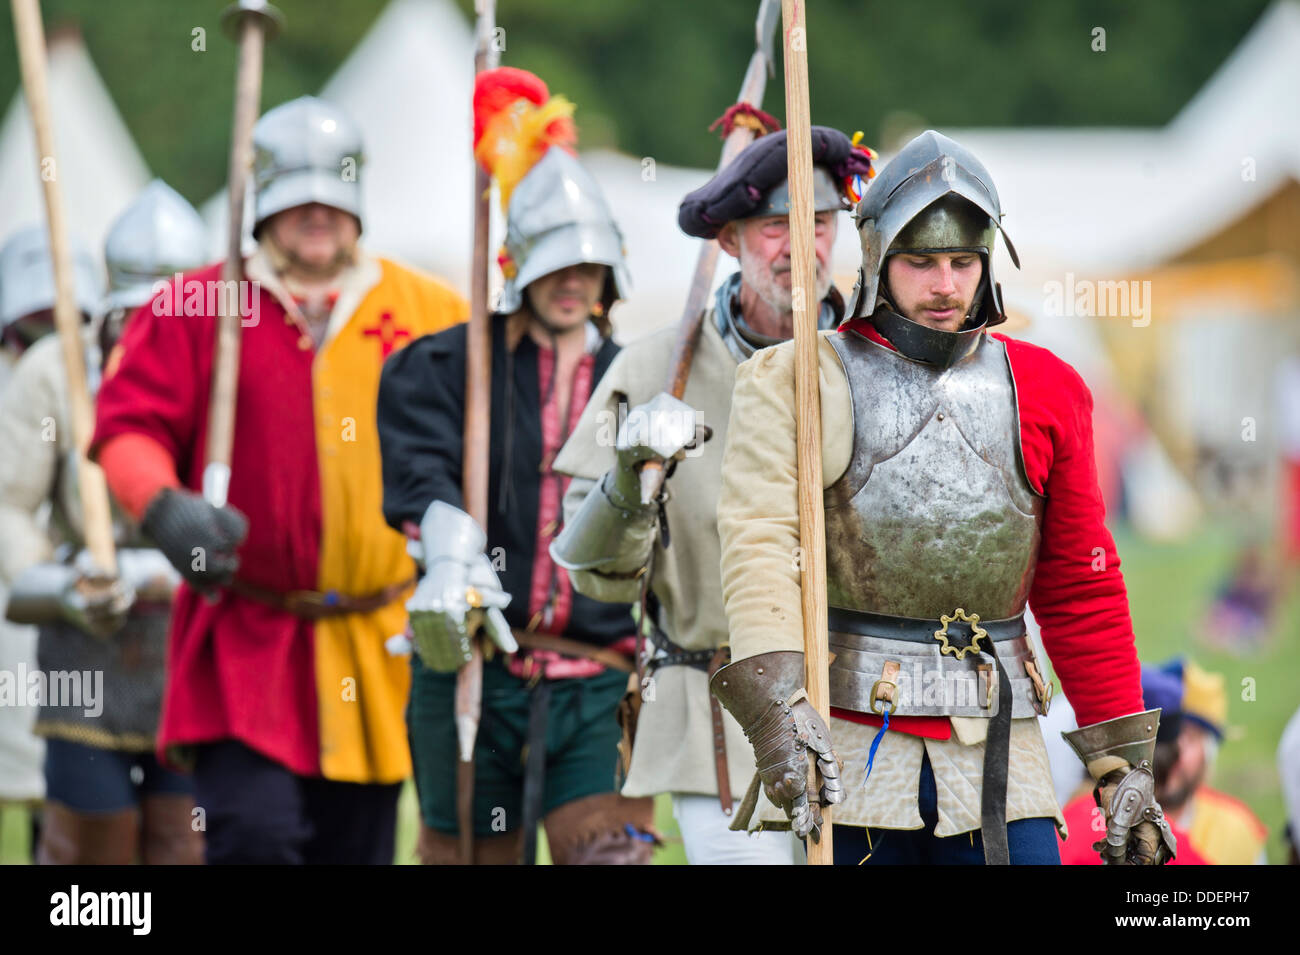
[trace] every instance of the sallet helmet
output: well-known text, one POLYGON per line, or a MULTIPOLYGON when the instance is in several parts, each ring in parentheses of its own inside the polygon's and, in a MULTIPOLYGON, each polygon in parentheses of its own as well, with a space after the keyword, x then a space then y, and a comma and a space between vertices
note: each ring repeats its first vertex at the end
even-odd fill
MULTIPOLYGON (((53 308, 56 296, 53 267, 47 230, 43 225, 32 225, 14 232, 0 249, 0 330, 28 315, 53 308)), ((102 279, 99 266, 89 249, 75 236, 70 239, 76 304, 85 317, 90 318, 96 313, 102 294, 102 279)))
POLYGON ((309 203, 319 203, 350 213, 361 223, 360 171, 364 161, 360 130, 340 109, 316 97, 302 97, 273 108, 261 117, 254 128, 254 165, 255 217, 253 233, 257 236, 263 223, 277 212, 309 203))
POLYGON ((1006 320, 1000 287, 992 272, 992 254, 996 233, 1001 232, 1013 263, 1019 268, 1018 254, 1002 226, 1003 215, 997 191, 987 169, 967 148, 930 129, 910 141, 871 182, 855 212, 862 250, 862 264, 849 308, 849 318, 874 315, 879 300, 883 299, 882 318, 890 324, 892 342, 895 334, 926 345, 920 358, 947 364, 966 353, 964 342, 974 343, 979 330, 1006 320), (926 253, 968 251, 980 253, 985 270, 965 327, 956 333, 927 328, 898 315, 888 288, 885 266, 888 256, 901 252, 926 253))
POLYGON ((208 257, 206 229, 200 216, 182 196, 160 179, 154 179, 111 225, 105 245, 105 257, 109 279, 109 291, 105 301, 106 310, 135 308, 150 300, 157 282, 169 279, 176 273, 190 271, 204 264, 208 257))

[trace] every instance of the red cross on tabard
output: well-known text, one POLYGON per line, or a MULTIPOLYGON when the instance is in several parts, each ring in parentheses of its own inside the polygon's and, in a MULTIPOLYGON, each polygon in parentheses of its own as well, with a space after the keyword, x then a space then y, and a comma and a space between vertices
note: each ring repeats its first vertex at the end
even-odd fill
POLYGON ((398 328, 390 312, 381 313, 377 326, 363 330, 364 335, 377 337, 381 344, 381 359, 386 359, 392 352, 400 339, 411 339, 411 333, 404 329, 398 328))

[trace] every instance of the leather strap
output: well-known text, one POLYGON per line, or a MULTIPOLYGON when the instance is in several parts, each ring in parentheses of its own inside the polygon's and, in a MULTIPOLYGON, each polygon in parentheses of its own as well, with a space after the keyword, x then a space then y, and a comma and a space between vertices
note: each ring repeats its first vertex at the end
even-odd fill
POLYGON ((283 592, 259 587, 238 579, 232 580, 228 586, 229 590, 237 595, 306 619, 317 619, 356 613, 369 613, 385 607, 401 597, 416 581, 413 577, 370 594, 359 596, 351 596, 334 591, 322 592, 306 590, 283 592))
MULTIPOLYGON (((833 633, 838 632, 917 643, 932 643, 935 639, 935 632, 942 628, 938 618, 913 618, 830 607, 828 611, 828 630, 833 633)), ((980 620, 979 626, 987 632, 992 641, 997 642, 1018 638, 1026 633, 1023 614, 998 620, 980 620)), ((953 637, 970 634, 970 624, 955 619, 948 625, 953 637)))
POLYGON ((627 673, 635 672, 635 665, 627 656, 614 650, 555 635, 512 628, 512 632, 520 646, 527 649, 546 650, 574 657, 593 660, 611 669, 627 673))
POLYGON ((542 813, 545 784, 547 728, 552 686, 549 680, 543 679, 532 689, 530 696, 522 797, 522 822, 523 834, 521 864, 532 865, 536 864, 537 832, 542 813))
MULTIPOLYGON (((709 695, 714 745, 715 771, 721 808, 726 816, 732 816, 733 806, 726 752, 725 729, 720 701, 710 691, 709 695)), ((716 650, 709 664, 707 674, 710 681, 720 668, 730 661, 730 647, 724 644, 716 650)))
MULTIPOLYGON (((730 661, 730 647, 725 644, 713 650, 687 650, 674 643, 660 627, 651 624, 650 636, 658 654, 649 660, 646 666, 647 671, 651 673, 664 666, 684 665, 703 670, 710 681, 716 672, 730 661)), ((732 816, 733 805, 727 761, 725 739, 725 726, 720 702, 710 692, 709 696, 716 778, 720 803, 725 815, 732 816)))
POLYGON ((997 669, 999 706, 998 712, 990 719, 984 756, 981 798, 981 832, 984 848, 986 865, 1010 865, 1006 823, 1006 801, 1009 760, 1009 741, 1012 713, 1012 692, 1010 680, 991 643, 987 651, 993 658, 997 669))
POLYGON ((710 668, 716 652, 714 649, 687 650, 674 643, 660 627, 652 624, 649 634, 657 654, 648 660, 646 668, 651 672, 665 666, 686 665, 711 673, 710 668))

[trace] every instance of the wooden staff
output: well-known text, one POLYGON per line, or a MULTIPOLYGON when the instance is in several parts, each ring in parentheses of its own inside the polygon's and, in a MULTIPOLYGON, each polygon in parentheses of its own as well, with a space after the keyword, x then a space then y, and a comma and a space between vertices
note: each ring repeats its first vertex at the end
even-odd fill
MULTIPOLYGON (((821 416, 819 382, 816 275, 812 148, 807 63, 807 36, 803 0, 782 0, 787 133, 788 177, 791 201, 790 232, 795 360, 795 403, 797 422, 797 474, 802 570, 801 593, 805 660, 805 686, 809 702, 829 725, 828 652, 824 515, 822 493, 821 416)), ((830 865, 833 859, 830 806, 824 806, 820 840, 808 844, 809 864, 830 865)), ((810 781, 816 778, 815 760, 809 767, 810 781)), ((819 788, 814 781, 810 786, 810 800, 819 788)))
MULTIPOLYGON (((252 137, 260 106, 264 36, 274 36, 284 19, 277 9, 263 0, 241 0, 222 12, 223 26, 237 36, 239 49, 228 181, 228 245, 221 276, 224 290, 237 289, 244 278, 242 251, 243 217, 246 191, 253 160, 252 137)), ((216 508, 227 503, 233 446, 241 337, 241 317, 238 306, 243 296, 227 291, 219 296, 218 329, 210 396, 203 479, 203 497, 216 508)))
MULTIPOLYGON (((488 302, 491 177, 475 159, 473 258, 471 272, 471 310, 467 333, 465 404, 462 465, 462 492, 464 508, 482 528, 487 528, 490 455, 491 331, 488 302)), ((459 748, 457 771, 457 813, 462 861, 468 865, 474 864, 473 843, 474 748, 480 721, 483 659, 479 640, 472 641, 471 658, 457 673, 454 710, 459 748)), ((495 0, 476 0, 477 27, 475 74, 497 67, 500 53, 495 49, 495 0)))
MULTIPOLYGON (((663 390, 679 399, 684 396, 718 259, 719 246, 715 238, 702 243, 684 309, 679 322, 679 331, 663 390)), ((780 8, 775 0, 762 0, 755 22, 755 47, 742 82, 737 101, 756 107, 762 104, 768 73, 772 68, 772 39, 780 8)), ((723 170, 755 137, 755 129, 737 123, 725 140, 717 170, 723 170)), ((657 498, 665 478, 662 462, 648 461, 643 465, 639 475, 642 503, 647 505, 657 498)))
POLYGON ((64 217, 48 95, 46 49, 39 0, 11 0, 24 92, 33 122, 39 167, 42 173, 44 199, 56 293, 54 315, 68 387, 72 435, 77 457, 78 486, 83 515, 85 545, 97 566, 108 577, 116 577, 117 566, 108 491, 102 470, 85 455, 91 438, 93 412, 88 389, 80 312, 76 303, 74 274, 64 217))

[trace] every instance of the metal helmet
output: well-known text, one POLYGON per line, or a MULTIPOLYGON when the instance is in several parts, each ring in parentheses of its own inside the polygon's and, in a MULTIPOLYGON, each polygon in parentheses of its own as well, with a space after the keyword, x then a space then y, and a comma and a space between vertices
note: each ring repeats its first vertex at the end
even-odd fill
POLYGON ((550 148, 520 181, 510 196, 507 217, 506 253, 514 264, 514 274, 507 276, 498 308, 503 313, 512 313, 522 306, 524 289, 533 281, 558 270, 585 262, 610 266, 603 299, 606 309, 630 291, 630 279, 626 265, 623 239, 598 184, 577 159, 562 148, 550 148))
MULTIPOLYGON (((26 316, 55 307, 56 293, 52 261, 47 230, 43 225, 33 225, 15 232, 0 248, 0 330, 26 316)), ((102 295, 102 279, 98 264, 87 246, 75 237, 70 237, 76 304, 83 315, 89 318, 95 314, 102 295)))
POLYGON ((254 154, 255 219, 253 230, 255 237, 264 222, 275 213, 297 206, 315 202, 342 210, 361 220, 360 170, 363 163, 362 139, 359 128, 339 109, 317 97, 302 97, 272 109, 262 116, 254 128, 254 154))
MULTIPOLYGON (((831 211, 844 211, 851 208, 851 204, 825 167, 821 165, 815 165, 813 169, 813 188, 814 212, 831 211)), ((788 179, 784 179, 765 195, 757 209, 745 218, 753 218, 777 215, 789 215, 791 208, 788 179)))
POLYGON ((105 243, 105 257, 109 279, 109 292, 105 301, 106 310, 136 308, 151 299, 157 281, 169 279, 174 273, 192 270, 208 261, 206 228, 198 213, 182 196, 160 179, 154 179, 112 224, 105 243))
MULTIPOLYGON (((977 294, 975 309, 984 319, 979 325, 995 325, 1005 320, 1000 288, 992 273, 992 253, 996 232, 1001 232, 1013 263, 1019 268, 1018 254, 1001 225, 1002 213, 996 188, 985 166, 966 148, 937 132, 929 129, 906 144, 870 184, 855 213, 863 255, 861 268, 849 309, 850 319, 872 314, 881 288, 881 276, 887 256, 899 252, 978 251, 983 257, 985 272, 981 292, 977 294)), ((961 334, 936 332, 941 335, 961 334)))

